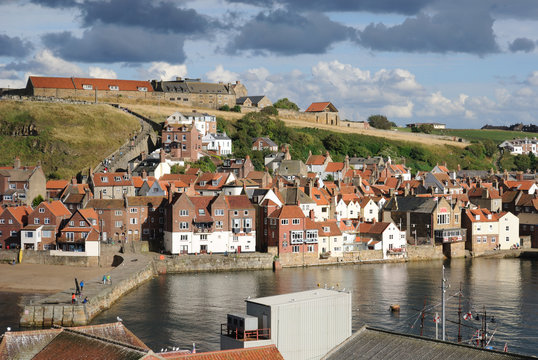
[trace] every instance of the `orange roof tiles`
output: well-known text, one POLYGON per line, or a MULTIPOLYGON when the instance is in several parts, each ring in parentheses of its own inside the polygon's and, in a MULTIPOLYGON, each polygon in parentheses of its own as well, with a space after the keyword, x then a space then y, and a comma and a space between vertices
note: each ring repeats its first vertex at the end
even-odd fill
POLYGON ((335 172, 342 171, 344 167, 344 163, 340 162, 329 162, 326 167, 325 172, 335 172))
POLYGON ((179 355, 173 358, 178 360, 183 359, 212 360, 284 360, 283 356, 279 352, 275 345, 269 345, 265 346, 240 349, 225 350, 210 352, 179 355))
POLYGON ((11 213, 11 214, 20 224, 24 224, 23 219, 24 217, 29 215, 32 211, 32 208, 28 206, 18 206, 16 207, 6 207, 4 211, 11 213))
POLYGON ((269 217, 274 218, 279 218, 283 219, 288 218, 305 218, 304 214, 300 208, 296 205, 285 205, 279 209, 275 210, 269 217))
POLYGON ((71 216, 71 213, 67 208, 62 202, 57 200, 58 201, 53 201, 49 203, 44 203, 46 207, 48 207, 51 212, 56 216, 71 216))
POLYGON ((306 165, 321 165, 325 163, 326 157, 323 155, 311 155, 307 160, 306 165))
POLYGON ((307 112, 320 112, 325 110, 331 103, 329 102, 314 102, 304 111, 307 112))
POLYGON ((74 83, 71 78, 48 77, 44 77, 30 76, 29 80, 32 84, 34 88, 47 88, 68 89, 75 89, 74 83))
POLYGON ((46 189, 64 189, 69 183, 69 181, 65 180, 48 180, 46 184, 46 189))

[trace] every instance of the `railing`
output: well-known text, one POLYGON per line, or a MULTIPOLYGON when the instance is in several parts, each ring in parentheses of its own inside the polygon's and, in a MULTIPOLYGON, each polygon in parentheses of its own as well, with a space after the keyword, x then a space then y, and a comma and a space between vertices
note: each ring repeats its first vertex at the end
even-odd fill
POLYGON ((221 335, 225 335, 233 338, 237 340, 246 341, 267 340, 271 339, 270 328, 251 330, 244 330, 237 328, 233 327, 229 327, 228 324, 221 324, 221 335))

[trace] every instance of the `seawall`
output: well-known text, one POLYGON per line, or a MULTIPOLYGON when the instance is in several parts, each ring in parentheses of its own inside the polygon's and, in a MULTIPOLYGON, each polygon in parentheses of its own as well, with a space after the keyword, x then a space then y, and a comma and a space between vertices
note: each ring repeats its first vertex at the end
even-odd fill
POLYGON ((85 304, 79 302, 71 305, 71 294, 75 291, 74 287, 34 302, 23 307, 20 322, 20 327, 51 327, 52 325, 69 326, 88 325, 96 315, 108 308, 125 294, 159 274, 174 273, 246 270, 259 270, 272 268, 273 257, 268 254, 255 254, 225 255, 172 256, 127 255, 123 258, 123 262, 106 275, 111 275, 111 284, 103 284, 102 279, 94 279, 84 285, 83 296, 90 300, 85 304))

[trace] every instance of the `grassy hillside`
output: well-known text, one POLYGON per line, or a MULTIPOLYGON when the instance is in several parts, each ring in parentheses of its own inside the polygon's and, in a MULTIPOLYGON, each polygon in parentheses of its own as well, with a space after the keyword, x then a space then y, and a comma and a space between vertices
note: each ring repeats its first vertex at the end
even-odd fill
POLYGON ((457 168, 458 164, 464 169, 482 169, 487 170, 493 167, 493 158, 486 156, 486 148, 480 143, 470 145, 464 148, 444 145, 424 145, 411 142, 391 140, 387 138, 383 138, 357 134, 347 134, 312 128, 290 128, 282 121, 257 113, 251 113, 234 122, 219 119, 219 130, 224 130, 232 137, 235 155, 240 156, 250 155, 258 169, 263 168, 263 153, 251 149, 251 139, 260 136, 268 136, 279 144, 291 144, 290 150, 292 157, 305 161, 310 150, 313 154, 321 154, 328 150, 335 161, 342 161, 346 155, 363 157, 381 155, 385 157, 390 156, 395 162, 404 162, 415 171, 420 170, 429 170, 437 163, 442 163, 446 161, 449 168, 457 168))
POLYGON ((446 129, 442 130, 435 130, 434 134, 453 136, 460 137, 470 141, 480 141, 491 140, 498 144, 506 140, 517 138, 522 138, 526 137, 530 138, 538 136, 537 133, 520 132, 512 131, 501 130, 483 129, 446 129))
POLYGON ((129 133, 139 130, 139 123, 137 119, 107 105, 88 105, 30 102, 0 101, 0 165, 11 165, 15 156, 20 156, 22 164, 34 165, 38 160, 42 163, 46 176, 54 178, 69 178, 80 171, 96 165, 128 139, 129 133), (38 135, 22 135, 29 125, 34 125, 38 135))

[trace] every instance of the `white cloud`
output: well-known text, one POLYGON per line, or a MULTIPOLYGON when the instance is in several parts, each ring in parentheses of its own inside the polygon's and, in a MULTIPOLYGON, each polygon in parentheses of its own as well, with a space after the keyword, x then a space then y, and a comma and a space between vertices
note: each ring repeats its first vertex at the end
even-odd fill
POLYGON ((236 73, 228 70, 225 70, 222 65, 221 66, 220 64, 216 66, 215 70, 210 71, 205 74, 205 77, 208 81, 213 82, 219 82, 230 83, 234 82, 239 79, 239 74, 236 73))
POLYGON ((89 76, 95 78, 115 79, 118 77, 117 76, 116 72, 110 69, 105 69, 97 67, 90 66, 89 69, 89 76))
POLYGON ((187 66, 183 64, 179 65, 175 65, 164 62, 152 62, 148 69, 139 69, 142 78, 147 79, 171 80, 175 80, 176 77, 185 77, 187 74, 187 66))
POLYGON ((381 113, 386 115, 389 118, 393 117, 400 118, 411 118, 413 115, 413 110, 414 104, 410 101, 409 100, 405 106, 386 105, 381 109, 381 113))
POLYGON ((29 71, 34 75, 64 76, 83 76, 86 74, 78 65, 71 63, 53 55, 52 51, 45 49, 35 55, 34 60, 34 64, 35 71, 29 71))

